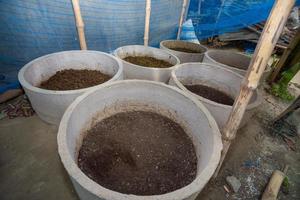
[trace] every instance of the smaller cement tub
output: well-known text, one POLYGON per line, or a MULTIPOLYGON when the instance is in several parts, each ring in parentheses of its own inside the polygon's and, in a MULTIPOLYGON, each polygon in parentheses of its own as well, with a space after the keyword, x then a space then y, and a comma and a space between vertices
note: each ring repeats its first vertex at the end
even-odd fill
POLYGON ((197 99, 177 88, 159 82, 136 80, 126 80, 111 83, 100 87, 92 89, 76 99, 67 109, 60 123, 57 139, 58 139, 58 151, 64 166, 70 176, 74 186, 81 200, 139 200, 143 199, 152 200, 170 200, 195 199, 198 194, 210 179, 214 172, 218 164, 222 147, 221 136, 219 130, 215 121, 209 112, 197 99), (99 121, 119 112, 134 111, 134 110, 154 112, 165 116, 180 124, 188 135, 192 138, 197 156, 197 174, 195 179, 188 185, 172 192, 159 195, 142 196, 119 193, 105 188, 93 181, 81 171, 77 164, 78 151, 81 145, 84 131, 87 130, 99 121))
POLYGON ((114 51, 114 55, 122 60, 124 69, 124 73, 125 79, 138 79, 158 81, 167 83, 170 77, 171 72, 175 65, 180 64, 180 62, 178 58, 172 54, 171 54, 166 51, 157 48, 141 46, 142 45, 131 45, 125 46, 119 48, 114 51), (166 61, 174 65, 174 66, 167 68, 153 68, 136 65, 122 59, 129 56, 147 56, 166 61))
POLYGON ((98 70, 103 73, 111 75, 113 77, 105 83, 123 79, 123 68, 121 62, 111 55, 102 52, 94 51, 84 51, 76 50, 74 51, 67 51, 55 53, 43 56, 32 61, 24 66, 19 72, 18 77, 20 82, 34 109, 40 118, 44 121, 53 124, 59 124, 61 118, 65 110, 74 99, 85 92, 93 88, 99 87, 99 85, 83 89, 63 91, 58 91, 42 89, 38 87, 42 81, 46 80, 58 71, 65 69, 85 69, 98 70))
POLYGON ((195 62, 202 62, 204 54, 207 50, 207 49, 205 46, 198 44, 190 42, 177 40, 166 40, 161 42, 160 43, 160 48, 166 50, 175 55, 179 58, 180 62, 180 63, 195 62), (179 51, 173 50, 170 48, 183 48, 201 52, 202 53, 190 53, 179 51))
MULTIPOLYGON (((208 50, 204 55, 203 62, 208 63, 215 64, 226 68, 238 73, 243 76, 245 75, 248 69, 249 65, 251 61, 251 57, 244 54, 232 51, 224 50, 208 50)), ((270 68, 268 65, 267 67, 261 79, 261 80, 265 80, 270 72, 270 68)))
MULTIPOLYGON (((195 96, 200 101, 204 104, 214 117, 216 121, 219 126, 220 130, 224 127, 231 112, 232 106, 221 104, 202 97, 191 92, 183 85, 193 85, 197 84, 204 85, 208 86, 223 92, 235 99, 239 93, 240 85, 243 79, 242 76, 232 71, 222 67, 215 65, 204 63, 185 63, 177 66, 175 70, 172 73, 171 78, 169 84, 173 85, 178 87, 184 91, 195 96)), ((246 123, 256 111, 256 107, 261 104, 262 100, 260 95, 256 89, 253 95, 252 99, 251 99, 244 116, 240 127, 246 124, 246 123)))

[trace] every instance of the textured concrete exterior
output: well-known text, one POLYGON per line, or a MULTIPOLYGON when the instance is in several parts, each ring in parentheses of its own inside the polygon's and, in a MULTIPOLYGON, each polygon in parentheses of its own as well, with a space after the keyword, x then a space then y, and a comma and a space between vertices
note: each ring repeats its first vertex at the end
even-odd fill
POLYGON ((123 64, 124 69, 124 73, 125 79, 134 79, 151 80, 156 81, 163 82, 167 83, 170 77, 172 69, 174 69, 175 65, 181 64, 180 63, 179 59, 174 55, 164 50, 156 48, 151 47, 147 47, 139 45, 131 45, 125 46, 119 48, 114 51, 114 55, 122 60, 123 64), (152 57, 166 61, 174 65, 174 66, 167 68, 155 68, 145 67, 133 64, 123 60, 122 59, 128 56, 147 56, 152 57))
POLYGON ((226 68, 235 72, 243 76, 246 74, 249 65, 251 60, 251 57, 244 55, 244 54, 232 51, 224 50, 208 50, 204 55, 203 62, 217 65, 226 68), (234 67, 229 65, 233 65, 237 67, 234 67))
POLYGON ((175 40, 165 40, 160 42, 160 48, 166 50, 179 58, 180 62, 180 63, 195 62, 202 62, 204 54, 207 50, 208 49, 204 46, 203 45, 185 41, 175 40), (199 50, 203 53, 191 53, 176 51, 169 48, 184 48, 194 50, 199 50))
MULTIPOLYGON (((239 92, 241 82, 244 78, 242 76, 226 68, 215 65, 204 63, 186 63, 184 64, 178 65, 176 69, 172 73, 171 78, 169 82, 170 85, 176 86, 184 91, 189 93, 194 96, 200 101, 204 104, 211 113, 215 119, 220 129, 222 129, 226 123, 231 111, 232 106, 221 104, 202 97, 193 93, 186 89, 185 84, 202 84, 219 90, 224 92, 230 96, 236 98, 239 92)), ((256 89, 248 106, 241 125, 242 126, 246 123, 255 112, 257 106, 261 104, 261 96, 256 89)))
POLYGON ((66 170, 67 170, 78 194, 81 200, 109 200, 136 200, 141 199, 158 200, 168 200, 195 199, 197 195, 207 183, 217 167, 219 161, 222 148, 221 135, 214 119, 205 107, 197 99, 190 95, 175 87, 169 86, 162 83, 150 81, 129 80, 117 81, 89 91, 77 98, 67 109, 61 121, 57 137, 59 154, 66 170), (77 161, 78 148, 80 147, 84 132, 100 120, 119 112, 131 111, 134 110, 142 110, 155 112, 170 118, 181 125, 189 136, 191 137, 194 144, 198 160, 197 175, 194 181, 188 185, 175 191, 161 195, 145 196, 129 195, 116 192, 105 188, 96 183, 86 176, 78 167, 76 163, 77 161))
POLYGON ((122 63, 112 55, 101 52, 93 51, 82 51, 76 50, 74 51, 67 51, 50 54, 36 59, 25 65, 20 71, 18 76, 19 80, 25 91, 35 111, 42 120, 49 123, 58 125, 65 110, 74 99, 90 89, 99 87, 99 85, 87 88, 75 90, 61 91, 48 90, 37 87, 40 83, 55 74, 57 71, 65 69, 88 69, 99 70, 102 72, 114 76, 104 84, 117 80, 123 80, 123 70, 122 63))

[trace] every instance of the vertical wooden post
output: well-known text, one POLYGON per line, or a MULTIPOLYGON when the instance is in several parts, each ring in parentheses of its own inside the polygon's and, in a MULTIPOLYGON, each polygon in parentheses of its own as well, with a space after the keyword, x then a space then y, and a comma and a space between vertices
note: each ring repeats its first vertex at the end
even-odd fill
POLYGON ((222 132, 223 142, 223 149, 219 165, 214 175, 216 177, 220 169, 225 158, 229 148, 232 140, 235 138, 237 130, 239 126, 245 111, 248 103, 254 91, 257 87, 260 79, 266 67, 268 61, 270 57, 287 19, 289 15, 290 11, 294 4, 296 0, 277 0, 266 23, 263 31, 252 58, 247 72, 242 83, 238 97, 235 100, 231 113, 225 126, 222 132))
POLYGON ((183 0, 182 8, 179 22, 179 26, 177 36, 177 40, 181 39, 180 38, 180 35, 182 30, 182 26, 186 10, 187 4, 187 0, 183 0))
POLYGON ((80 46, 81 50, 86 50, 87 48, 85 37, 84 28, 84 23, 82 18, 80 9, 79 0, 72 0, 72 3, 75 17, 77 30, 79 39, 80 46))
POLYGON ((151 0, 146 0, 145 16, 145 23, 144 38, 144 46, 148 46, 149 36, 149 29, 150 23, 151 7, 151 0))
POLYGON ((289 45, 285 50, 279 61, 275 66, 275 68, 272 72, 269 79, 269 83, 273 83, 284 65, 285 65, 291 53, 300 43, 300 28, 297 32, 296 36, 293 38, 289 45))

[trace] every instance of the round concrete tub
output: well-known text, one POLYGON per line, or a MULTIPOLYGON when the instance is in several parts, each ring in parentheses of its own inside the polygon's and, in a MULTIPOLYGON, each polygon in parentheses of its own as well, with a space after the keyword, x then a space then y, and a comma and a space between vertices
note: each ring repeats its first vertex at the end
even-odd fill
POLYGON ((90 89, 98 87, 99 85, 83 89, 63 91, 58 91, 42 89, 38 87, 42 81, 46 80, 58 71, 65 69, 85 69, 98 70, 104 73, 112 76, 112 78, 105 83, 123 79, 123 68, 121 62, 111 55, 102 52, 92 51, 84 51, 77 50, 73 51, 67 51, 55 53, 43 56, 34 60, 27 64, 19 71, 18 78, 26 93, 34 109, 40 118, 44 121, 53 124, 59 124, 61 118, 65 110, 74 99, 90 89))
POLYGON ((177 88, 158 82, 138 80, 125 80, 111 83, 101 87, 92 89, 76 99, 67 109, 60 123, 57 139, 58 139, 58 151, 64 166, 71 178, 73 184, 81 200, 138 200, 142 199, 155 200, 168 200, 195 199, 197 195, 209 180, 213 174, 218 164, 222 147, 221 136, 219 130, 215 121, 208 111, 197 99, 177 88), (198 160, 197 167, 197 175, 193 182, 182 188, 166 194, 149 196, 140 196, 120 193, 105 188, 93 181, 80 170, 77 165, 77 156, 83 137, 83 133, 99 121, 114 114, 134 110, 155 112, 170 118, 181 125, 192 139, 197 155, 198 160))
MULTIPOLYGON (((199 84, 208 86, 223 92, 225 93, 234 99, 237 97, 243 77, 235 72, 219 66, 205 63, 186 63, 184 64, 178 65, 174 71, 172 71, 171 78, 169 84, 176 86, 188 93, 191 94, 204 104, 214 117, 221 131, 226 123, 231 111, 232 106, 219 103, 210 100, 202 97, 191 92, 183 85, 190 85, 199 84)), ((262 102, 261 97, 256 89, 248 106, 244 116, 240 127, 244 125, 251 117, 255 112, 258 105, 262 102)))
POLYGON ((176 65, 180 63, 179 59, 175 56, 166 51, 157 48, 141 46, 142 45, 130 45, 124 46, 119 48, 114 51, 114 55, 119 58, 122 59, 124 69, 124 75, 126 79, 138 79, 158 81, 167 83, 170 77, 171 72, 176 65), (147 56, 166 61, 174 65, 174 66, 167 68, 154 68, 141 66, 133 64, 124 60, 127 56, 147 56))
POLYGON ((204 54, 207 50, 207 49, 205 46, 198 44, 190 42, 177 40, 166 40, 160 42, 160 48, 168 51, 178 57, 180 61, 180 63, 195 62, 202 62, 204 54), (201 52, 202 53, 190 53, 174 50, 171 49, 174 48, 183 48, 201 52))
MULTIPOLYGON (((215 64, 231 70, 243 76, 245 75, 248 69, 249 65, 251 61, 251 57, 244 54, 232 51, 224 50, 208 50, 204 55, 203 62, 208 63, 215 64)), ((270 72, 270 67, 268 66, 262 76, 261 80, 265 80, 269 74, 270 72)))

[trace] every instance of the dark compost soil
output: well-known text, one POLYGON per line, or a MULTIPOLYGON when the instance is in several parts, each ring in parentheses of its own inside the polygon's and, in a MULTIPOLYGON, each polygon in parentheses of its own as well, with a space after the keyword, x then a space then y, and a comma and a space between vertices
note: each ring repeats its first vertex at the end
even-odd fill
POLYGON ((184 85, 187 89, 196 94, 205 98, 213 101, 219 103, 227 105, 233 105, 234 101, 234 99, 225 93, 221 91, 214 89, 214 88, 203 85, 196 84, 198 85, 184 85))
POLYGON ((124 60, 133 64, 134 64, 146 67, 159 68, 167 68, 172 66, 174 65, 170 63, 163 60, 157 59, 152 57, 144 56, 129 56, 122 59, 124 60))
POLYGON ((85 88, 97 85, 103 83, 107 81, 111 78, 111 76, 104 74, 99 71, 95 70, 89 70, 85 69, 83 70, 65 69, 67 70, 62 70, 57 72, 47 80, 42 82, 39 87, 44 89, 53 90, 72 90, 85 88))
POLYGON ((200 50, 195 50, 181 47, 178 47, 174 48, 169 48, 172 50, 181 52, 190 53, 202 53, 202 51, 200 50))
POLYGON ((86 175, 99 184, 109 189, 123 193, 141 195, 156 195, 170 192, 183 187, 189 184, 195 179, 197 171, 197 159, 194 147, 191 140, 180 125, 169 119, 156 113, 140 111, 132 111, 130 112, 118 113, 99 122, 87 132, 79 151, 78 160, 78 166, 86 175))

